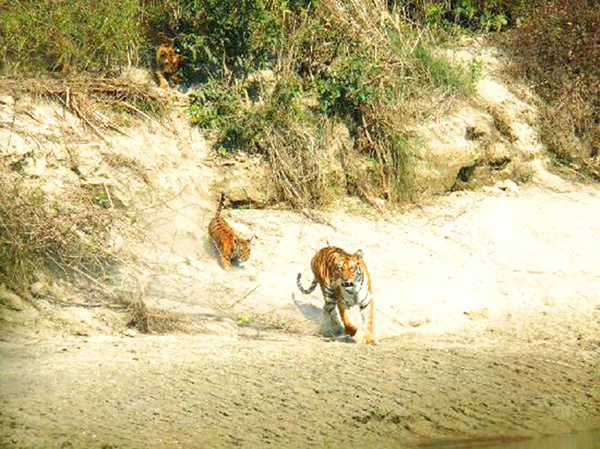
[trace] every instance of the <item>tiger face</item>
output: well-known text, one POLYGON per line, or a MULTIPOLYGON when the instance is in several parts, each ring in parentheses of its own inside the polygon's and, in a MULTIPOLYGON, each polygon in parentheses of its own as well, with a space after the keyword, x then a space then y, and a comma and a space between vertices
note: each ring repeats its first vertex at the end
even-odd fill
POLYGON ((160 88, 169 88, 169 81, 176 84, 181 82, 182 78, 178 70, 183 65, 183 58, 174 48, 172 40, 163 32, 158 32, 158 44, 156 56, 156 62, 157 68, 156 73, 160 88))
POLYGON ((362 262, 362 251, 358 250, 357 252, 349 257, 337 258, 334 265, 333 278, 339 280, 340 285, 344 290, 350 294, 355 294, 362 284, 363 277, 360 265, 361 260, 362 262))
POLYGON ((241 238, 234 234, 234 238, 233 249, 231 259, 237 261, 245 262, 249 259, 251 250, 251 243, 253 236, 249 239, 245 239, 241 238))

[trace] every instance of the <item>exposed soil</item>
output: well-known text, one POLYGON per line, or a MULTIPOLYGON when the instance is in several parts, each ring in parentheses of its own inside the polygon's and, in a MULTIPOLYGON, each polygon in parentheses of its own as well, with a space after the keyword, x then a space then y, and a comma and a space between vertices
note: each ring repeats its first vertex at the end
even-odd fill
MULTIPOLYGON (((257 159, 241 155, 222 158, 213 153, 180 107, 165 122, 146 121, 121 134, 105 130, 104 141, 88 131, 80 119, 56 105, 2 97, 0 106, 0 158, 7 172, 19 168, 22 181, 39 187, 49 198, 59 198, 71 189, 101 186, 113 209, 128 215, 139 238, 115 228, 107 237, 107 246, 124 261, 113 275, 115 286, 137 291, 156 318, 146 335, 126 328, 126 315, 90 302, 85 293, 54 280, 38 282, 18 296, 0 287, 0 447, 296 447, 403 447, 467 441, 468 447, 600 428, 600 187, 562 179, 543 170, 543 150, 535 133, 535 111, 491 73, 496 60, 482 50, 486 68, 477 88, 478 100, 412 130, 425 142, 417 169, 427 195, 461 188, 478 190, 440 195, 426 205, 389 211, 382 200, 368 205, 344 196, 326 212, 297 213, 283 210, 224 210, 224 214, 238 233, 255 236, 250 261, 228 273, 221 269, 206 231, 222 188, 230 194, 234 205, 258 204, 270 187, 268 168, 257 159), (376 346, 365 346, 344 338, 328 340, 319 289, 305 296, 295 286, 298 271, 308 284, 312 254, 329 243, 353 252, 362 248, 374 284, 376 346), (468 184, 456 177, 465 166, 474 172, 468 184)), ((600 447, 597 439, 582 447, 600 447)))
POLYGON ((183 194, 169 203, 170 219, 156 221, 148 259, 156 261, 143 280, 149 298, 170 311, 184 312, 197 324, 196 333, 129 337, 91 332, 81 337, 71 328, 61 336, 35 335, 35 329, 17 328, 1 333, 0 440, 4 447, 400 447, 459 440, 534 437, 600 426, 600 188, 574 184, 545 173, 527 187, 511 190, 498 187, 475 193, 455 193, 426 206, 387 217, 357 218, 350 213, 356 202, 343 205, 348 211, 322 215, 330 224, 318 224, 298 214, 281 211, 226 211, 231 223, 258 236, 249 263, 226 274, 219 266, 204 231, 211 214, 183 194), (301 295, 294 286, 297 271, 310 278, 309 262, 313 252, 328 241, 352 251, 362 247, 373 278, 376 307, 376 329, 381 345, 366 346, 342 339, 329 341, 321 337, 320 293, 301 295), (254 322, 237 327, 235 316, 241 312, 254 322))

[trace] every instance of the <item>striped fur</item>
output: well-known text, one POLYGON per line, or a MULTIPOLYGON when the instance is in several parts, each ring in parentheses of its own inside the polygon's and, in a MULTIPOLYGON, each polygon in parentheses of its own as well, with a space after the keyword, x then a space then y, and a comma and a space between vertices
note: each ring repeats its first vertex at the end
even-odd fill
POLYGON ((320 284, 325 302, 324 307, 325 312, 329 315, 334 329, 339 325, 335 312, 336 305, 346 333, 354 337, 358 329, 349 318, 348 309, 355 306, 359 306, 361 314, 364 333, 363 342, 369 344, 377 343, 373 333, 373 315, 374 309, 372 295, 370 275, 362 258, 362 251, 358 250, 355 254, 350 254, 340 248, 329 246, 318 251, 312 259, 311 266, 314 278, 310 286, 306 290, 302 285, 300 272, 297 276, 297 286, 302 293, 308 294, 315 290, 316 286, 320 284))
POLYGON ((160 88, 169 88, 169 81, 176 84, 181 82, 181 75, 177 71, 181 66, 183 62, 183 59, 181 55, 175 51, 172 40, 162 31, 158 33, 158 45, 156 55, 156 63, 157 67, 156 74, 160 88))
POLYGON ((208 229, 210 237, 219 252, 221 265, 226 271, 230 270, 231 261, 247 261, 250 255, 252 238, 248 239, 243 239, 237 236, 234 231, 229 225, 225 219, 220 215, 225 201, 225 193, 222 193, 218 207, 214 218, 210 221, 208 229))

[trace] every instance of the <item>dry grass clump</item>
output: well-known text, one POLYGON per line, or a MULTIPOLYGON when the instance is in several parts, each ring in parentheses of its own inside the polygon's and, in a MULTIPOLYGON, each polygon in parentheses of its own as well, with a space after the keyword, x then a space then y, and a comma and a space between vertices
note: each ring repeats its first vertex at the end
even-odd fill
POLYGON ((310 134, 305 130, 289 127, 286 133, 280 133, 273 127, 268 127, 263 134, 262 141, 259 145, 260 152, 265 156, 272 169, 275 184, 280 198, 284 199, 295 208, 312 208, 326 203, 328 199, 327 193, 329 186, 321 168, 318 153, 323 148, 318 148, 320 143, 312 141, 310 134))
POLYGON ((53 199, 38 187, 29 185, 17 175, 0 170, 0 283, 17 292, 26 290, 33 281, 37 272, 49 270, 58 276, 72 277, 85 282, 92 283, 92 290, 100 289, 105 291, 109 290, 106 283, 116 262, 115 258, 106 248, 110 231, 117 218, 113 212, 94 203, 87 192, 74 189, 61 195, 59 199, 53 199))
POLYGON ((543 141, 559 163, 567 165, 600 180, 600 59, 600 9, 595 3, 584 0, 569 1, 565 0, 551 0, 531 7, 518 26, 507 35, 503 42, 513 55, 515 63, 511 70, 514 76, 524 76, 531 81, 535 90, 544 99, 539 108, 543 127, 541 133, 543 141))
POLYGON ((163 116, 168 111, 169 99, 156 90, 147 85, 136 84, 119 78, 111 78, 93 77, 89 75, 80 75, 61 79, 49 77, 20 79, 12 78, 3 78, 0 82, 0 89, 17 94, 28 94, 38 98, 43 98, 59 102, 67 109, 80 118, 100 137, 106 140, 101 131, 105 129, 110 129, 120 132, 123 121, 119 119, 118 114, 124 112, 146 118, 163 116))
POLYGON ((127 325, 143 333, 150 333, 163 334, 172 332, 183 329, 189 321, 185 316, 150 307, 142 300, 138 299, 130 303, 126 309, 130 317, 127 325))

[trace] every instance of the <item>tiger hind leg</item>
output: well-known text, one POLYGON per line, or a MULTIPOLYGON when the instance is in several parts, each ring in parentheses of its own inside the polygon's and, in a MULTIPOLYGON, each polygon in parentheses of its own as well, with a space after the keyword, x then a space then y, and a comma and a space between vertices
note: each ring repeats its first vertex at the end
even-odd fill
POLYGON ((222 267, 225 271, 230 271, 231 265, 231 254, 233 250, 232 244, 228 241, 224 241, 220 244, 215 244, 219 253, 219 257, 220 263, 222 267))

